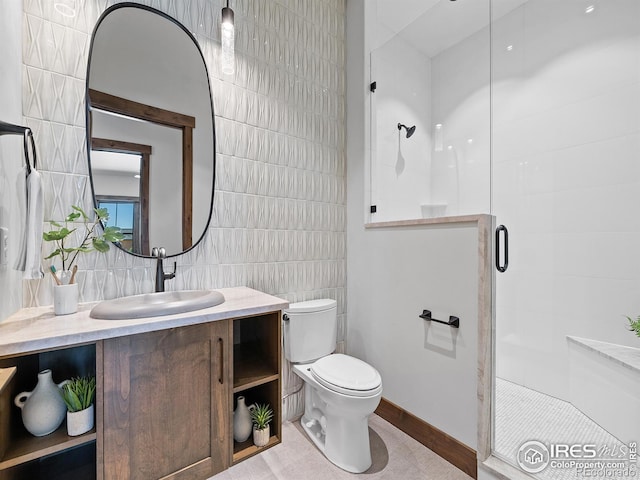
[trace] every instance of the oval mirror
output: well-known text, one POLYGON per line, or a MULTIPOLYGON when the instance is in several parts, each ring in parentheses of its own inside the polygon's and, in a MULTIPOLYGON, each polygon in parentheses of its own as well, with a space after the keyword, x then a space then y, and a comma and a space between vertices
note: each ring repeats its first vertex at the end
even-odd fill
POLYGON ((142 5, 127 3, 112 6, 99 18, 93 33, 89 55, 86 89, 87 145, 90 175, 95 205, 109 211, 108 225, 120 226, 126 238, 118 245, 124 250, 139 256, 149 256, 154 247, 164 247, 168 256, 177 255, 189 250, 201 240, 209 224, 212 209, 215 174, 215 137, 213 108, 208 73, 201 50, 192 34, 178 22, 160 11, 142 5))

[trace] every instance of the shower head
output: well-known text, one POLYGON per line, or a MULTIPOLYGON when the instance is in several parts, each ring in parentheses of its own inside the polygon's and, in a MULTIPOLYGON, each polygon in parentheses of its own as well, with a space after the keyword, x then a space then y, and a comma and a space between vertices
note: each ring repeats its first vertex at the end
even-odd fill
POLYGON ((416 126, 407 127, 406 125, 399 123, 398 123, 397 127, 400 131, 403 127, 406 131, 406 138, 410 138, 414 133, 416 129, 416 126))

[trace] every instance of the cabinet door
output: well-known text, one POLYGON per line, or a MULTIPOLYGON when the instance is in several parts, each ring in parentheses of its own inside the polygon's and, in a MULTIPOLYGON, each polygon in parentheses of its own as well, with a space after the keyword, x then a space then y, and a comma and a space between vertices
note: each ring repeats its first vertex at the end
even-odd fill
POLYGON ((230 350, 230 325, 227 320, 112 339, 104 341, 103 463, 105 480, 198 479, 204 479, 227 468, 230 462, 230 412, 229 408, 230 350))

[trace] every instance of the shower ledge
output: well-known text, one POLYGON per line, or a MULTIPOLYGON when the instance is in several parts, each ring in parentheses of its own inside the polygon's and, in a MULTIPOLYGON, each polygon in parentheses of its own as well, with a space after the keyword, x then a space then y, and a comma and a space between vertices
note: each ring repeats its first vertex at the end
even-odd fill
POLYGON ((640 349, 590 339, 568 336, 569 364, 569 399, 571 403, 598 424, 622 442, 637 441, 640 422, 640 411, 632 407, 640 404, 640 349))
POLYGON ((640 348, 636 348, 599 341, 595 340, 572 336, 567 336, 568 341, 592 351, 637 373, 640 373, 640 348))

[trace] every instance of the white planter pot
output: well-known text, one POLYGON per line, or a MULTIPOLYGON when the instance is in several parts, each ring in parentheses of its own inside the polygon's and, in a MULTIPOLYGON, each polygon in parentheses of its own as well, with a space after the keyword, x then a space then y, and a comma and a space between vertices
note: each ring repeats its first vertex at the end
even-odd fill
POLYGON ((268 425, 263 429, 259 430, 254 427, 253 432, 253 438, 254 444, 258 447, 263 447, 269 443, 270 435, 270 426, 268 425))
POLYGON ((67 412, 67 430, 69 436, 77 436, 85 433, 91 430, 94 425, 94 404, 83 410, 75 412, 67 412))

